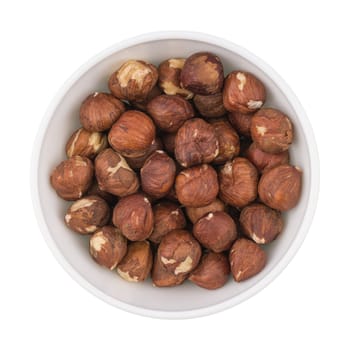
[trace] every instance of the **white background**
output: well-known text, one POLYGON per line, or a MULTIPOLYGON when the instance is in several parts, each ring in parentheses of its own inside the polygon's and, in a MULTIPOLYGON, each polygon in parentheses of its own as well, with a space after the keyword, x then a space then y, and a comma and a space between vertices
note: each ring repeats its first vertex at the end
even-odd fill
POLYGON ((1 164, 0 293, 0 348, 6 349, 44 348, 51 349, 97 349, 122 348, 183 349, 213 348, 218 349, 281 349, 316 348, 349 349, 350 246, 349 169, 350 39, 350 23, 345 1, 188 1, 137 1, 31 1, 1 1, 0 10, 0 119, 1 164), (303 246, 290 264, 276 280, 256 296, 229 310, 204 318, 180 321, 166 321, 136 316, 109 306, 81 288, 58 264, 42 239, 31 205, 29 175, 30 159, 34 138, 45 109, 60 86, 78 67, 93 55, 116 42, 138 34, 157 30, 197 30, 223 37, 243 46, 266 61, 285 78, 305 107, 316 134, 321 161, 321 191, 315 219, 303 246))

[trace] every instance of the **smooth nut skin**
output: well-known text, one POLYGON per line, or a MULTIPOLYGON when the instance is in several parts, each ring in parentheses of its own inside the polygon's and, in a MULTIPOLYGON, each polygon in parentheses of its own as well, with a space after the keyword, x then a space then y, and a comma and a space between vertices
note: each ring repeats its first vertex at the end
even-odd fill
POLYGON ((175 143, 176 133, 165 133, 161 136, 164 147, 167 153, 173 155, 175 151, 175 143))
POLYGON ((113 224, 120 229, 125 237, 132 241, 141 241, 147 239, 152 233, 154 225, 154 219, 151 205, 149 200, 141 194, 134 194, 123 198, 122 198, 115 207, 113 211, 113 224))
POLYGON ((198 264, 201 256, 201 246, 193 236, 187 230, 173 230, 165 235, 162 239, 158 248, 159 260, 167 270, 177 275, 184 275, 194 270, 198 264))
POLYGON ((175 180, 176 170, 176 166, 174 160, 167 155, 164 151, 156 151, 149 156, 144 165, 141 169, 140 173, 141 177, 141 183, 143 191, 151 196, 156 199, 164 197, 169 192, 173 185, 175 180))
POLYGON ((209 121, 214 128, 215 133, 219 143, 219 152, 217 156, 213 161, 214 164, 223 164, 226 162, 239 155, 240 149, 240 141, 239 136, 226 119, 217 119, 209 121))
POLYGON ((223 72, 223 67, 219 57, 209 52, 198 52, 187 58, 181 72, 180 78, 181 82, 181 86, 196 94, 205 95, 210 95, 218 93, 221 91, 223 84, 224 77, 223 72))
POLYGON ((296 206, 299 200, 301 193, 301 185, 302 175, 301 170, 297 167, 289 165, 280 165, 264 172, 259 182, 258 191, 261 201, 271 208, 282 211, 286 211, 296 206))
POLYGON ((244 114, 239 112, 231 112, 229 113, 228 113, 227 117, 229 121, 235 130, 242 136, 248 137, 250 138, 251 137, 250 130, 253 113, 248 114, 244 114))
POLYGON ((187 120, 194 117, 194 111, 190 103, 184 98, 179 96, 159 95, 150 101, 147 106, 147 111, 151 116, 158 128, 165 132, 172 133, 177 131, 183 124, 187 120))
POLYGON ((154 220, 154 228, 149 240, 157 244, 161 241, 162 237, 172 230, 177 229, 181 229, 185 228, 186 224, 186 220, 184 215, 180 207, 176 204, 168 201, 164 201, 156 204, 153 208, 154 220))
POLYGON ((223 102, 225 109, 231 112, 250 113, 255 111, 262 107, 265 101, 266 95, 264 86, 260 80, 250 73, 238 71, 232 72, 226 77, 223 92, 223 102))
POLYGON ((147 106, 150 101, 157 96, 161 95, 162 93, 162 92, 158 87, 156 84, 147 96, 145 100, 132 102, 132 106, 144 112, 147 112, 147 106))
POLYGON ((129 110, 124 113, 112 127, 108 135, 108 139, 109 143, 114 150, 126 157, 133 158, 141 157, 145 155, 155 138, 155 126, 151 119, 145 113, 134 110, 129 110))
POLYGON ((160 64, 158 68, 159 78, 158 82, 159 86, 163 91, 167 95, 177 95, 183 97, 187 99, 191 99, 193 97, 193 93, 185 89, 180 86, 180 74, 185 62, 185 58, 173 58, 164 61, 160 64))
POLYGON ((88 96, 83 102, 80 108, 80 121, 82 125, 87 131, 94 132, 94 131, 99 132, 104 131, 110 129, 113 124, 125 111, 125 107, 123 103, 112 95, 107 93, 100 93, 96 92, 88 96))
POLYGON ((258 173, 255 167, 246 159, 241 157, 237 157, 232 161, 228 162, 220 169, 219 174, 220 194, 220 198, 227 204, 238 207, 243 207, 256 199, 257 195, 258 173))
POLYGON ((202 116, 208 118, 214 118, 223 116, 227 111, 225 109, 223 103, 223 96, 221 92, 211 95, 196 95, 193 99, 193 101, 197 109, 202 116))
POLYGON ((283 227, 283 223, 281 213, 262 204, 252 204, 247 206, 241 211, 239 221, 244 234, 259 244, 265 244, 269 243, 275 239, 277 235, 281 233, 283 227))
POLYGON ((205 206, 199 207, 186 207, 186 213, 191 222, 194 224, 201 218, 207 214, 211 212, 224 211, 226 210, 225 205, 220 199, 216 198, 214 201, 205 206))
POLYGON ((120 230, 112 226, 105 226, 98 230, 90 237, 89 248, 90 253, 94 260, 99 264, 112 270, 116 267, 126 254, 127 250, 127 242, 126 238, 122 235, 120 230))
POLYGON ((211 290, 217 289, 223 286, 227 282, 230 272, 230 268, 228 260, 226 256, 221 253, 216 253, 210 252, 203 255, 202 259, 197 267, 190 275, 188 279, 200 287, 211 290))
POLYGON ((69 139, 66 145, 66 154, 68 158, 73 157, 71 156, 77 155, 84 156, 90 158, 94 158, 97 154, 108 146, 107 136, 99 132, 90 132, 82 128, 80 128, 73 133, 69 139))
POLYGON ((182 127, 177 132, 175 140, 175 156, 180 165, 184 167, 188 167, 199 164, 212 162, 219 154, 219 142, 213 126, 199 118, 194 118, 184 123, 182 127))
POLYGON ((280 153, 274 154, 268 153, 263 151, 258 147, 256 143, 253 142, 246 151, 245 156, 258 170, 261 173, 268 169, 272 168, 278 165, 287 164, 289 163, 289 154, 288 150, 280 153))
POLYGON ((107 224, 110 216, 110 210, 108 205, 106 201, 101 198, 97 196, 85 196, 75 202, 69 207, 65 216, 65 221, 68 227, 72 230, 78 233, 83 234, 90 234, 107 224))
POLYGON ((293 140, 293 127, 289 118, 284 114, 278 110, 270 108, 264 108, 253 115, 251 126, 251 137, 258 147, 265 152, 276 154, 288 150, 289 147, 293 140))
POLYGON ((138 242, 133 242, 129 244, 127 249, 127 253, 123 259, 118 266, 117 269, 118 274, 125 280, 129 282, 137 282, 144 281, 148 276, 152 268, 152 264, 153 258, 151 249, 150 245, 148 241, 142 241, 138 242))
POLYGON ((244 238, 239 238, 233 245, 230 251, 229 260, 230 262, 231 272, 235 281, 240 282, 245 280, 259 273, 264 267, 266 263, 266 255, 264 251, 259 245, 254 242, 244 238))
POLYGON ((129 60, 122 65, 117 71, 112 74, 109 80, 109 88, 113 95, 123 100, 127 100, 132 102, 145 100, 157 82, 158 76, 157 68, 153 65, 140 60, 129 60))
POLYGON ((139 181, 137 176, 133 170, 128 165, 125 159, 118 153, 109 148, 100 153, 95 160, 95 172, 99 188, 103 191, 105 191, 121 197, 135 193, 139 187, 139 181))
POLYGON ((232 245, 233 241, 237 238, 237 229, 235 223, 231 217, 226 213, 222 211, 217 211, 219 212, 210 213, 203 217, 197 221, 193 228, 193 234, 198 241, 205 247, 217 253, 219 253, 229 249, 232 245))
POLYGON ((58 196, 66 200, 75 200, 81 198, 91 185, 93 180, 94 170, 93 163, 87 157, 73 156, 67 160, 62 161, 52 172, 50 177, 50 181, 58 196))
POLYGON ((205 165, 196 166, 191 168, 185 169, 178 174, 175 181, 175 191, 179 202, 185 206, 194 207, 202 207, 207 205, 214 201, 219 191, 219 186, 216 171, 211 166, 204 164, 205 165))

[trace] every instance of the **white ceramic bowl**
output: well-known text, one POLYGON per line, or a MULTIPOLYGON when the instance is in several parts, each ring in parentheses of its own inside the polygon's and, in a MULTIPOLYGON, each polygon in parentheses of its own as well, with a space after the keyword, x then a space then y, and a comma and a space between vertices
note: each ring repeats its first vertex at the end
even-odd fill
POLYGON ((222 39, 204 34, 184 32, 159 32, 144 35, 118 43, 94 57, 80 68, 64 85, 53 100, 43 120, 35 143, 32 162, 32 194, 35 210, 44 238, 57 259, 70 275, 85 288, 103 300, 122 309, 142 315, 163 318, 187 318, 205 315, 232 307, 258 292, 274 279, 286 266, 298 249, 304 239, 312 219, 316 206, 319 184, 319 166, 317 150, 312 130, 306 115, 295 95, 278 74, 260 59, 241 47, 222 39), (291 162, 303 169, 303 188, 299 205, 284 216, 285 228, 280 237, 266 248, 268 259, 267 265, 263 271, 247 281, 236 283, 231 279, 223 288, 213 291, 204 290, 188 282, 174 288, 153 288, 151 281, 139 284, 135 284, 124 281, 115 273, 101 267, 92 260, 88 251, 87 239, 68 230, 63 219, 67 204, 56 195, 49 182, 49 175, 55 165, 65 158, 64 148, 67 139, 79 125, 78 113, 80 104, 87 95, 95 91, 108 91, 107 84, 109 75, 118 68, 123 61, 133 58, 146 60, 156 64, 170 57, 185 57, 197 51, 210 51, 216 53, 222 60, 226 73, 234 69, 250 71, 262 80, 266 87, 268 99, 265 105, 279 108, 291 117, 295 128, 295 140, 291 149, 291 162))

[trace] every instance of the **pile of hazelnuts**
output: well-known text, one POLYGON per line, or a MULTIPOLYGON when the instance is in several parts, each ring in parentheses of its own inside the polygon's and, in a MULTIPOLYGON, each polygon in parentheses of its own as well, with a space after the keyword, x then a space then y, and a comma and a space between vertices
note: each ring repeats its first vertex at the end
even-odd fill
POLYGON ((293 140, 293 126, 288 116, 275 108, 263 108, 266 92, 263 83, 250 72, 232 71, 225 78, 221 59, 212 53, 199 51, 186 59, 176 58, 167 59, 157 67, 141 60, 130 60, 122 64, 109 78, 110 93, 96 92, 88 96, 82 103, 80 109, 80 120, 82 127, 73 133, 66 144, 67 159, 60 163, 51 174, 51 184, 61 198, 72 202, 64 219, 70 229, 82 235, 90 235, 90 255, 99 264, 117 272, 126 281, 141 282, 151 275, 154 286, 161 287, 179 285, 187 279, 203 288, 215 289, 225 285, 231 273, 234 280, 239 282, 254 276, 264 268, 267 258, 262 246, 271 242, 281 233, 283 226, 282 213, 296 206, 301 192, 301 169, 289 164, 289 147, 293 140))

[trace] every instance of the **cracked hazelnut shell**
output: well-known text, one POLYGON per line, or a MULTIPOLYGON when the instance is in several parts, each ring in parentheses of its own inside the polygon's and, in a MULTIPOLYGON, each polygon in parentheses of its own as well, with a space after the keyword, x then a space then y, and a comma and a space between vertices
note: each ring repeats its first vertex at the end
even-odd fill
POLYGON ((236 111, 237 112, 232 112, 228 113, 227 117, 230 123, 237 132, 242 136, 248 137, 250 138, 251 137, 250 132, 251 123, 253 114, 252 113, 248 114, 244 114, 236 111))
POLYGON ((206 118, 215 118, 220 117, 227 113, 226 109, 224 108, 223 101, 223 96, 221 92, 211 95, 198 95, 197 93, 193 99, 195 106, 201 115, 206 118))
POLYGON ((211 212, 221 211, 225 211, 225 205, 220 199, 216 198, 215 198, 213 202, 212 202, 207 205, 200 207, 186 207, 186 213, 191 222, 194 224, 201 218, 207 214, 211 212))

